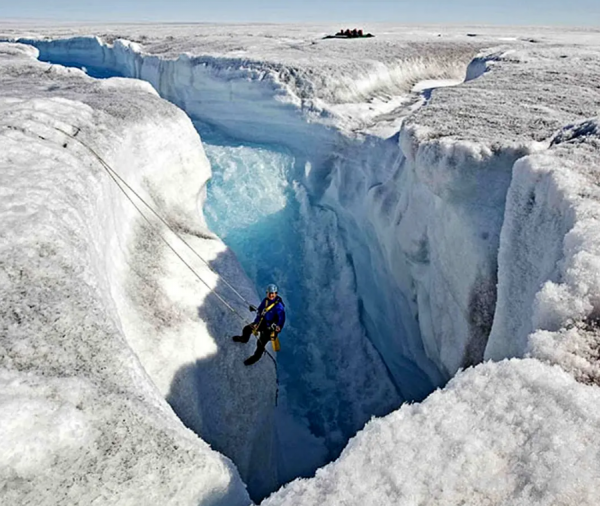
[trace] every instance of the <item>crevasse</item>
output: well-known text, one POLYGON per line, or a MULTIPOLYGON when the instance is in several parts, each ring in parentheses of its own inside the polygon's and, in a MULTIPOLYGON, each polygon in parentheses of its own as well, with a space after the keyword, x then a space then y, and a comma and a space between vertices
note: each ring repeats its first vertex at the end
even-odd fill
MULTIPOLYGON (((196 120, 215 172, 206 209, 210 224, 236 252, 247 273, 259 287, 272 279, 280 285, 291 315, 279 361, 283 408, 279 420, 290 416, 297 421, 281 432, 280 445, 289 447, 308 428, 316 447, 323 446, 330 458, 337 456, 347 440, 374 414, 385 414, 404 401, 421 400, 461 368, 481 361, 495 310, 498 241, 512 165, 524 153, 509 149, 495 152, 465 144, 431 140, 423 142, 418 128, 407 125, 398 136, 386 140, 366 135, 348 137, 322 124, 306 122, 306 114, 293 99, 283 100, 286 89, 275 79, 256 78, 256 70, 240 62, 185 56, 170 61, 142 53, 137 45, 121 40, 109 46, 96 38, 79 38, 62 41, 26 41, 38 47, 42 60, 79 66, 149 81, 161 96, 178 105, 196 120), (483 191, 489 185, 495 192, 483 191)), ((298 451, 291 451, 289 463, 279 462, 280 483, 307 471, 298 451)), ((322 450, 315 450, 308 460, 317 461, 322 450)), ((211 434, 199 434, 210 441, 211 434)))

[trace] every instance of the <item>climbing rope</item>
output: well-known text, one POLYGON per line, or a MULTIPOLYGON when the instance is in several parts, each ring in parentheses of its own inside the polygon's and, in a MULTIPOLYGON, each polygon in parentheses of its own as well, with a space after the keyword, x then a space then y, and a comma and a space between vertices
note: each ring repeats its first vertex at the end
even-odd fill
MULTIPOLYGON (((113 169, 90 147, 80 140, 57 127, 53 127, 57 130, 75 140, 86 147, 101 163, 108 172, 115 177, 130 191, 176 236, 181 242, 215 274, 220 275, 184 238, 180 236, 164 218, 153 208, 113 169)), ((226 279, 220 276, 220 280, 234 292, 243 302, 249 306, 251 305, 226 279)), ((130 197, 124 192, 126 196, 130 197)))
MULTIPOLYGON (((79 130, 73 135, 57 127, 52 127, 64 135, 76 141, 89 150, 100 163, 107 172, 111 178, 135 208, 151 227, 155 227, 152 223, 136 204, 130 196, 124 189, 123 186, 136 196, 168 229, 176 237, 198 258, 214 273, 248 306, 252 305, 222 276, 211 266, 209 262, 200 255, 153 207, 149 204, 91 147, 76 137, 79 130)), ((161 239, 188 268, 194 275, 199 280, 210 290, 212 289, 190 265, 185 260, 161 234, 159 234, 161 239)), ((220 301, 245 324, 247 320, 221 296, 213 290, 215 294, 220 301)), ((266 349, 266 353, 274 360, 274 359, 266 349)))
MULTIPOLYGON (((245 303, 249 306, 253 306, 198 253, 184 238, 179 235, 167 221, 151 206, 90 146, 76 137, 80 130, 78 128, 75 134, 71 134, 55 126, 50 126, 55 130, 61 133, 67 137, 77 142, 89 151, 100 163, 112 180, 152 229, 155 229, 155 226, 134 201, 124 188, 126 188, 138 198, 144 205, 149 210, 167 227, 169 231, 191 250, 193 254, 197 257, 214 273, 245 303)), ((246 319, 207 283, 196 271, 176 250, 158 230, 157 234, 166 245, 181 261, 192 273, 198 280, 214 293, 218 300, 240 319, 242 323, 246 324, 246 319)), ((276 375, 276 391, 275 406, 278 402, 278 396, 279 386, 276 361, 269 351, 265 349, 265 353, 270 357, 274 364, 276 375)), ((6 125, 3 126, 10 129, 21 129, 6 125)), ((43 140, 49 140, 44 137, 36 133, 39 138, 43 140)))

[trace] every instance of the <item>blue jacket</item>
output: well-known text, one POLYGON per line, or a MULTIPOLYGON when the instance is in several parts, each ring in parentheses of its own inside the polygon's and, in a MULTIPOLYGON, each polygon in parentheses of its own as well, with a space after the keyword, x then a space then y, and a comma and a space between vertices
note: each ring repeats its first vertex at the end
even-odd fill
POLYGON ((275 303, 274 307, 264 314, 263 325, 269 327, 274 323, 282 329, 285 323, 285 308, 282 299, 278 296, 271 302, 268 298, 265 297, 257 309, 257 315, 254 321, 257 325, 261 319, 264 310, 272 304, 275 303))

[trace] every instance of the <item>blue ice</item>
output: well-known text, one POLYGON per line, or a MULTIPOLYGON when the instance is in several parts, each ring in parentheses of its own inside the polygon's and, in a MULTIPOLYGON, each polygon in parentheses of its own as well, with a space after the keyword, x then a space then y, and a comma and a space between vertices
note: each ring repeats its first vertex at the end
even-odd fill
MULTIPOLYGON (((334 212, 313 203, 302 183, 303 168, 291 152, 280 146, 243 143, 226 137, 217 130, 199 122, 195 122, 211 164, 213 176, 208 186, 205 214, 208 224, 235 253, 260 294, 268 283, 278 284, 288 317, 285 329, 281 336, 282 349, 278 355, 282 403, 287 410, 324 444, 331 457, 336 456, 351 436, 379 409, 374 409, 370 400, 361 399, 365 392, 352 384, 355 368, 368 369, 372 367, 371 359, 360 361, 368 340, 360 318, 360 306, 357 295, 353 267, 341 241, 334 212), (341 368, 345 363, 349 364, 347 371, 341 368)), ((386 374, 382 364, 381 373, 386 374)))
POLYGON ((46 57, 43 52, 40 52, 39 61, 61 65, 67 67, 77 68, 84 71, 91 77, 102 79, 107 79, 113 77, 124 77, 124 75, 114 70, 90 65, 84 65, 79 62, 74 62, 67 60, 56 59, 55 57, 51 58, 46 57))
MULTIPOLYGON (((337 457, 349 439, 374 415, 384 415, 398 406, 402 400, 379 353, 372 344, 372 334, 378 330, 372 321, 376 314, 366 314, 364 301, 372 299, 378 283, 371 270, 367 244, 348 250, 348 237, 360 231, 343 231, 339 218, 331 208, 323 205, 305 186, 305 162, 282 146, 254 144, 230 138, 216 128, 196 120, 195 125, 200 134, 214 175, 208 186, 204 212, 208 224, 236 254, 242 266, 261 294, 268 283, 277 284, 286 305, 287 323, 281 337, 282 349, 278 356, 280 399, 274 431, 280 454, 280 483, 301 475, 309 475, 328 460, 337 457)), ((94 77, 104 78, 118 76, 116 72, 77 63, 53 59, 52 63, 81 68, 94 77)), ((385 328, 384 335, 395 333, 395 328, 385 328)))

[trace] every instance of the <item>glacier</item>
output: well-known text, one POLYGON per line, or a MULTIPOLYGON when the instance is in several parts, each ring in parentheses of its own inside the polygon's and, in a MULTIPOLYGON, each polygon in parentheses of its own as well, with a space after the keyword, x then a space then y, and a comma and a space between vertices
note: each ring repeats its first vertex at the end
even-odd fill
MULTIPOLYGON (((598 304, 595 169, 598 161, 598 38, 593 30, 561 34, 540 28, 534 39, 523 29, 494 29, 470 39, 456 29, 441 33, 390 29, 372 46, 354 46, 351 58, 343 40, 324 47, 313 31, 279 33, 254 27, 207 27, 174 37, 171 28, 159 27, 152 33, 138 25, 112 37, 99 27, 95 37, 81 36, 72 29, 2 29, 0 36, 29 45, 3 44, 6 167, 30 167, 19 134, 39 145, 50 166, 63 165, 82 180, 80 190, 48 198, 53 220, 47 225, 5 209, 6 257, 17 263, 17 250, 28 248, 30 257, 18 261, 38 274, 64 268, 45 248, 39 230, 68 237, 62 253, 80 272, 103 318, 115 324, 114 344, 127 359, 135 380, 110 378, 127 390, 135 384, 148 420, 187 442, 201 464, 178 463, 190 476, 218 462, 221 469, 191 488, 162 474, 153 495, 178 490, 162 502, 184 504, 248 503, 239 475, 255 500, 343 453, 311 479, 293 481, 264 504, 408 504, 421 501, 532 504, 595 503, 597 455, 587 445, 598 423, 593 405, 597 395, 596 310, 598 304), (214 296, 222 293, 240 313, 246 310, 212 270, 191 260, 214 291, 200 286, 164 248, 161 237, 105 181, 84 181, 95 161, 76 138, 90 141, 209 260, 210 266, 252 300, 259 300, 254 290, 274 275, 293 311, 278 361, 280 405, 274 410, 275 370, 266 359, 256 369, 240 370, 242 351, 226 342, 241 324, 214 296), (214 173, 189 119, 157 94, 183 109, 194 120, 214 173), (77 197, 100 191, 105 192, 86 208, 77 197), (70 66, 84 67, 96 80, 70 66), (233 460, 236 467, 202 442, 233 460), (275 274, 260 264, 276 265, 275 274), (92 250, 81 258, 81 245, 92 250)), ((105 381, 104 359, 112 376, 124 373, 107 351, 86 359, 103 370, 73 372, 56 346, 57 338, 25 325, 17 307, 29 298, 9 275, 2 284, 12 290, 6 309, 3 371, 7 384, 37 389, 42 403, 62 396, 68 413, 70 390, 105 381), (38 362, 43 355, 57 359, 56 368, 46 373, 38 362), (19 377, 26 368, 45 378, 19 377)), ((12 450, 3 456, 3 488, 22 503, 35 486, 39 468, 26 469, 24 423, 8 424, 12 450)), ((72 460, 90 454, 75 443, 123 439, 121 431, 80 436, 75 428, 65 434, 58 449, 38 438, 39 456, 59 455, 62 468, 74 472, 72 460)), ((127 505, 145 496, 137 472, 132 483, 120 483, 113 495, 98 487, 87 492, 127 505)), ((65 418, 81 432, 97 423, 90 405, 65 418)), ((142 447, 143 459, 159 469, 171 469, 173 456, 142 447)), ((40 423, 62 428, 64 421, 48 406, 35 414, 40 423)), ((69 352, 84 353, 73 321, 64 338, 69 352)), ((31 402, 24 390, 5 400, 8 414, 31 402)), ((68 290, 59 301, 75 323, 80 321, 68 290)), ((97 466, 77 471, 93 478, 110 462, 106 452, 97 466)), ((91 500, 74 485, 66 488, 74 504, 91 500)), ((40 204, 40 194, 32 191, 23 208, 40 204)), ((62 176, 32 176, 55 187, 62 176)), ((27 286, 52 288, 54 281, 42 278, 27 286)), ((17 186, 9 175, 4 184, 12 198, 17 186)), ((121 414, 120 408, 104 413, 105 421, 121 414)))

